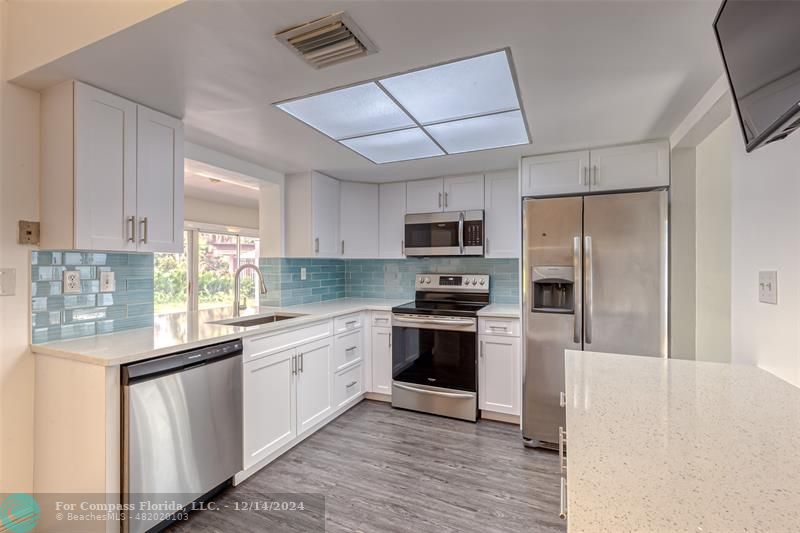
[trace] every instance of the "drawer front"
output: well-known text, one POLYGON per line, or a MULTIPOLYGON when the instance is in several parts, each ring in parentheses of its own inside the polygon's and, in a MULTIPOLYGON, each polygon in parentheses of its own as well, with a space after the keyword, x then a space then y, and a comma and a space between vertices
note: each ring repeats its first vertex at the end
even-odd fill
POLYGON ((355 313, 347 315, 341 316, 334 319, 334 334, 338 334, 357 329, 360 329, 363 325, 363 318, 361 313, 355 313))
POLYGON ((520 320, 515 318, 497 318, 488 317, 479 319, 479 331, 481 335, 490 335, 503 336, 520 337, 520 320))
POLYGON ((334 395, 337 409, 349 401, 363 393, 363 388, 362 365, 359 364, 335 375, 335 390, 334 395))
POLYGON ((377 327, 391 327, 391 312, 383 311, 374 311, 372 314, 372 326, 377 327))
POLYGON ((334 364, 337 371, 357 361, 361 361, 363 356, 363 343, 361 330, 358 330, 342 334, 335 337, 334 346, 334 364))
POLYGON ((329 337, 331 333, 331 320, 312 324, 288 331, 258 335, 258 334, 249 337, 245 337, 243 341, 244 357, 245 362, 257 359, 306 343, 329 337))

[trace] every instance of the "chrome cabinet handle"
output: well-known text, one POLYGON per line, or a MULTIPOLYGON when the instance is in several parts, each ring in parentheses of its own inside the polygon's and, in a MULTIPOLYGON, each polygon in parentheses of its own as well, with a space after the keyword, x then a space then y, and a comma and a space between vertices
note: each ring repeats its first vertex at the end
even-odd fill
POLYGON ((508 331, 508 327, 506 326, 500 326, 488 325, 489 329, 492 330, 508 331))
POLYGON ((597 165, 593 165, 592 169, 593 173, 592 185, 597 185, 598 183, 598 179, 597 175, 598 173, 598 169, 597 165))
POLYGON ((142 237, 141 236, 140 242, 146 244, 148 239, 148 217, 143 217, 140 221, 140 227, 143 228, 141 233, 142 237))
POLYGON ((560 483, 560 508, 559 517, 562 519, 566 519, 568 510, 567 507, 566 481, 566 480, 562 475, 560 483))
POLYGON ((345 251, 345 242, 343 239, 341 242, 341 254, 344 255, 345 251))
POLYGON ((319 238, 315 238, 315 253, 319 253, 319 238))
POLYGON ((355 350, 358 347, 356 346, 351 346, 353 347, 346 348, 345 351, 348 352, 355 350))
POLYGON ((442 205, 442 194, 440 191, 438 194, 438 205, 441 209, 442 205))
POLYGON ((573 315, 573 342, 577 344, 581 342, 582 330, 582 286, 581 259, 581 237, 575 236, 573 240, 573 264, 574 276, 573 315))
POLYGON ((304 355, 305 354, 301 353, 299 355, 299 372, 301 372, 301 374, 304 370, 304 355))
POLYGON ((346 385, 346 388, 349 388, 357 384, 357 381, 354 381, 346 385))
POLYGON ((292 357, 292 374, 295 375, 297 374, 297 357, 298 356, 294 355, 292 357))
POLYGON ((483 358, 484 354, 484 342, 482 339, 479 344, 479 357, 483 358))
POLYGON ((592 236, 585 236, 584 267, 586 272, 585 289, 586 294, 585 299, 586 310, 584 340, 586 344, 592 344, 593 301, 593 261, 592 236))
POLYGON ((126 219, 126 232, 128 233, 127 242, 135 242, 135 216, 131 216, 126 219))
POLYGON ((562 408, 566 407, 566 396, 564 391, 560 392, 560 396, 559 403, 562 408))
POLYGON ((464 254, 464 214, 462 211, 459 215, 459 224, 458 228, 459 240, 459 246, 460 254, 464 254))
POLYGON ((448 194, 446 191, 444 194, 444 207, 447 208, 448 206, 448 194))
POLYGON ((567 467, 566 460, 566 455, 567 437, 566 432, 563 427, 559 427, 558 436, 559 462, 559 467, 562 474, 566 472, 567 467))
POLYGON ((485 253, 488 254, 489 254, 489 237, 485 238, 485 253))
POLYGON ((580 176, 578 181, 580 186, 581 185, 588 185, 588 175, 587 177, 588 171, 588 167, 583 167, 582 170, 582 176, 580 176))
POLYGON ((427 390, 409 386, 395 382, 393 385, 398 388, 409 391, 432 395, 439 396, 454 398, 473 398, 473 395, 469 394, 449 393, 444 392, 427 390))
POLYGON ((401 255, 405 255, 404 244, 404 240, 401 240, 401 255))
POLYGON ((391 350, 392 344, 392 335, 390 332, 389 337, 389 341, 388 345, 391 350))

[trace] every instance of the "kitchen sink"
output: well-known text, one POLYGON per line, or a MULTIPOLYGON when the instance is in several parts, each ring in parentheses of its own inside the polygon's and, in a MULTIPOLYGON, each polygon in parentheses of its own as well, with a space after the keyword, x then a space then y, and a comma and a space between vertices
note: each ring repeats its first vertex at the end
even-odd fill
POLYGON ((211 322, 211 323, 241 327, 248 327, 267 324, 290 319, 305 316, 304 314, 299 314, 275 313, 275 314, 237 318, 211 322))

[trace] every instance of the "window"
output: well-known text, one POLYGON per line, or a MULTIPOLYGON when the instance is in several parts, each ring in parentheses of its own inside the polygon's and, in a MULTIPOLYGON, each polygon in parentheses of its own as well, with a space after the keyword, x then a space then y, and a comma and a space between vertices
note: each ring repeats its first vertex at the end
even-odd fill
MULTIPOLYGON (((258 266, 259 251, 259 238, 220 231, 193 229, 184 231, 184 254, 155 254, 154 296, 156 314, 231 306, 233 302, 234 284, 233 275, 242 264, 253 264, 258 266)), ((259 305, 256 274, 248 270, 241 274, 241 302, 250 307, 259 305)))

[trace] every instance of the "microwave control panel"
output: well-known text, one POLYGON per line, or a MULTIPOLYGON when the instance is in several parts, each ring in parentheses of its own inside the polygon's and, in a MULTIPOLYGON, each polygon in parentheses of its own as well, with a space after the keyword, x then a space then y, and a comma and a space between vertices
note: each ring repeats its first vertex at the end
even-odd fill
POLYGON ((464 246, 483 246, 483 221, 464 221, 464 246))

